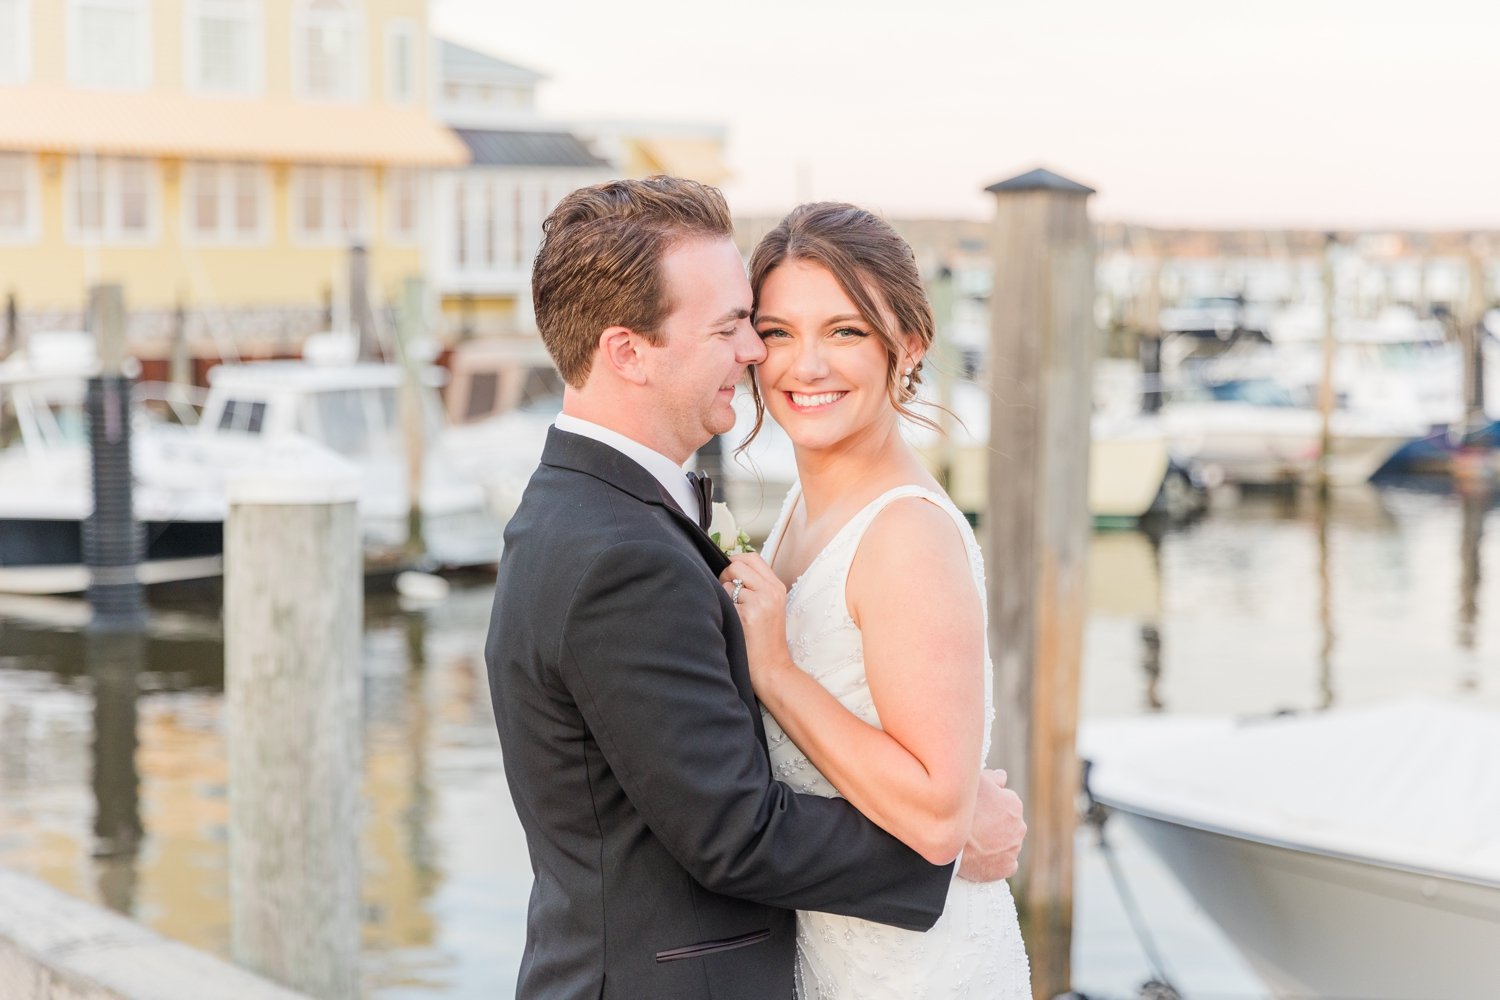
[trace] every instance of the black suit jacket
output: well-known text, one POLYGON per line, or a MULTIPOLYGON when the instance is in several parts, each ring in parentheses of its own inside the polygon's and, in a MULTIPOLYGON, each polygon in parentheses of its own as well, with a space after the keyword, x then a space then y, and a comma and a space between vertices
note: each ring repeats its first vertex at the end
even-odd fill
POLYGON ((540 464, 507 528, 485 658, 507 777, 527 839, 534 876, 517 996, 529 999, 621 998, 625 1000, 792 1000, 795 907, 843 913, 911 929, 929 929, 942 910, 953 866, 933 866, 870 823, 843 800, 798 795, 772 778, 737 615, 716 577, 728 561, 646 470, 611 447, 553 428, 540 464))

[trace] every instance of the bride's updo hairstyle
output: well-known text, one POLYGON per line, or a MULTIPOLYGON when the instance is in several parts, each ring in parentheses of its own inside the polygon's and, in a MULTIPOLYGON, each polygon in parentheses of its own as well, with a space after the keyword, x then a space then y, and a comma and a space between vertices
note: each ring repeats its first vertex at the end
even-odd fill
MULTIPOLYGON (((779 266, 792 260, 816 264, 830 273, 887 349, 887 389, 891 404, 902 416, 935 429, 933 422, 909 407, 921 381, 922 363, 913 364, 909 388, 903 388, 901 362, 906 350, 904 338, 914 338, 925 353, 935 337, 935 320, 911 247, 886 221, 869 211, 847 203, 817 202, 796 207, 762 238, 750 257, 749 279, 757 304, 766 279, 779 266)), ((756 422, 745 443, 753 439, 763 423, 765 408, 756 379, 750 381, 756 409, 756 422)))

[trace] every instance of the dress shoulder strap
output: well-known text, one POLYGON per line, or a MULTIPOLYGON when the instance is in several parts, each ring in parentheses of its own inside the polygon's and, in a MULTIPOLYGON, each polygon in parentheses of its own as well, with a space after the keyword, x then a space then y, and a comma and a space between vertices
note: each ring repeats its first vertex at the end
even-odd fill
POLYGON ((894 501, 909 498, 919 498, 934 504, 954 518, 962 537, 967 541, 971 536, 966 518, 945 494, 914 484, 906 484, 887 491, 874 499, 852 518, 830 545, 840 550, 840 560, 843 564, 841 575, 846 575, 864 534, 879 514, 894 501))

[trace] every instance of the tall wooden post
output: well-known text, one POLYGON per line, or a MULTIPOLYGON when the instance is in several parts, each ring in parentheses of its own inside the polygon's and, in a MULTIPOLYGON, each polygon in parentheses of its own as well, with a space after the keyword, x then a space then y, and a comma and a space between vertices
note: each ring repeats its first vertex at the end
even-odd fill
POLYGON ((961 364, 961 356, 952 339, 953 317, 955 301, 954 277, 951 269, 944 264, 929 283, 928 288, 937 334, 929 350, 929 357, 923 368, 934 387, 939 408, 934 415, 941 432, 935 446, 936 476, 945 489, 951 491, 955 461, 953 439, 955 420, 952 412, 955 381, 961 364))
POLYGON ((349 298, 348 309, 349 322, 357 338, 359 359, 365 361, 381 360, 381 352, 370 301, 368 273, 368 253, 363 245, 357 244, 350 247, 349 262, 348 291, 349 298))
POLYGON ((235 962, 323 1000, 352 1000, 359 996, 360 899, 359 832, 361 759, 359 640, 362 614, 362 565, 355 476, 307 469, 231 479, 225 537, 225 675, 229 768, 231 948, 235 962))
POLYGON ((422 369, 427 360, 418 349, 426 333, 425 317, 426 287, 422 277, 408 277, 404 283, 401 302, 397 315, 397 339, 403 375, 400 396, 400 409, 407 462, 408 528, 406 545, 408 557, 415 563, 426 557, 421 503, 425 457, 426 429, 422 395, 422 369))
POLYGON ((0 341, 0 358, 4 358, 7 354, 18 352, 21 346, 20 339, 17 300, 15 291, 9 291, 6 298, 4 326, 5 332, 3 341, 0 341))
POLYGON ((192 359, 187 340, 187 324, 185 308, 180 299, 173 312, 168 364, 168 380, 174 387, 185 388, 193 385, 192 359))
POLYGON ((1151 241, 1148 251, 1150 261, 1141 319, 1142 323, 1138 348, 1142 379, 1141 412, 1147 414, 1160 413, 1164 400, 1164 383, 1162 371, 1162 355, 1163 337, 1160 324, 1162 255, 1163 249, 1151 241))
POLYGON ((1468 270, 1465 306, 1459 319, 1460 340, 1463 346, 1465 423, 1465 431, 1471 432, 1484 426, 1487 422, 1484 393, 1483 351, 1484 333, 1483 323, 1487 304, 1485 266, 1477 246, 1470 245, 1467 257, 1468 270))
POLYGON ((1321 495, 1326 498, 1330 485, 1330 464, 1333 452, 1332 416, 1335 400, 1333 373, 1336 356, 1336 332, 1337 285, 1334 267, 1334 252, 1338 238, 1330 232, 1325 238, 1322 266, 1323 309, 1321 367, 1317 401, 1321 420, 1321 431, 1318 470, 1318 487, 1321 495))
POLYGON ((145 625, 144 593, 136 572, 145 550, 144 534, 134 517, 131 448, 131 380, 124 375, 126 314, 121 286, 110 284, 91 287, 88 300, 88 323, 96 341, 99 372, 88 380, 85 399, 90 443, 93 509, 82 525, 81 550, 90 574, 87 596, 93 612, 92 628, 102 631, 135 631, 145 625))
POLYGON ((1091 369, 1096 337, 1093 315, 1095 239, 1086 205, 1091 189, 1046 170, 1037 170, 988 187, 996 197, 992 310, 990 460, 986 527, 990 611, 997 714, 989 764, 1005 768, 1025 805, 1029 832, 1017 880, 1031 948, 1034 996, 1048 998, 1068 989, 1071 945, 1074 834, 1080 774, 1075 750, 1082 637, 1086 605, 1085 564, 1090 521, 1087 505, 1091 369))

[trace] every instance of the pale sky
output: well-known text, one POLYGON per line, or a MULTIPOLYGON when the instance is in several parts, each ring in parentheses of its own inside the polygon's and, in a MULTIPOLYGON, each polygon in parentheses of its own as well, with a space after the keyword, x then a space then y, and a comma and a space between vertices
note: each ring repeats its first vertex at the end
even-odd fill
POLYGON ((808 198, 849 200, 891 215, 987 216, 985 185, 1041 164, 1097 188, 1094 217, 1166 225, 1500 228, 1500 0, 902 0, 766 0, 732 5, 703 0, 431 0, 433 32, 548 74, 540 92, 540 112, 556 120, 614 118, 718 123, 726 127, 732 179, 724 188, 737 214, 778 212, 808 198))

